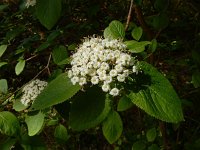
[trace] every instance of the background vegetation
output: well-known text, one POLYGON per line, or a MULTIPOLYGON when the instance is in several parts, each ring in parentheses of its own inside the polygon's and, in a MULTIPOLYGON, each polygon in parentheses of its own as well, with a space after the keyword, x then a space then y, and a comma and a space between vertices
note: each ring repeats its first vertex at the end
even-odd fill
POLYGON ((26 1, 20 0, 4 0, 0 2, 0 96, 0 111, 7 111, 11 112, 17 116, 21 124, 26 124, 23 120, 27 110, 21 110, 17 107, 13 107, 13 94, 16 96, 21 87, 34 78, 38 78, 50 81, 65 70, 69 65, 69 59, 63 60, 61 55, 55 53, 56 49, 67 51, 66 55, 70 56, 75 48, 81 41, 82 38, 91 35, 103 35, 103 31, 109 24, 112 20, 119 20, 124 24, 126 31, 126 39, 131 39, 132 31, 136 26, 142 28, 143 32, 141 38, 143 40, 154 41, 154 48, 147 48, 147 51, 140 53, 137 58, 146 60, 154 66, 167 77, 172 84, 181 99, 185 120, 177 124, 165 123, 154 118, 146 114, 135 106, 133 106, 129 109, 120 113, 123 122, 124 130, 119 140, 113 144, 109 144, 104 138, 101 129, 98 127, 80 132, 75 132, 66 126, 68 118, 66 114, 67 102, 60 105, 55 105, 53 109, 47 110, 48 114, 45 127, 39 135, 31 136, 24 134, 21 139, 16 139, 9 135, 0 134, 1 149, 27 149, 96 149, 103 150, 112 149, 155 150, 159 149, 186 150, 196 150, 200 149, 200 104, 199 100, 200 94, 199 90, 200 84, 200 6, 198 0, 134 0, 136 1, 125 0, 59 0, 61 5, 50 5, 54 0, 38 0, 35 6, 25 7, 26 1), (45 12, 41 12, 43 6, 47 7, 50 12, 45 12), (65 137, 59 135, 68 132, 65 137), (51 12, 52 7, 55 12, 51 12), (41 15, 42 13, 47 15, 45 16, 41 15))

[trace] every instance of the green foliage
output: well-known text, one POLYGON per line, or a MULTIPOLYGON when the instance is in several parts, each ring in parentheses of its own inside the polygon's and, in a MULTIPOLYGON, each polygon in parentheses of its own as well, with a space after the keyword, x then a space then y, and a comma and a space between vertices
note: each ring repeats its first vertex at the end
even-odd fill
POLYGON ((19 134, 20 127, 19 122, 15 115, 12 113, 7 111, 4 111, 0 112, 0 131, 3 135, 4 134, 11 136, 17 136, 15 135, 19 134))
POLYGON ((132 107, 133 105, 132 101, 126 96, 122 96, 124 97, 121 97, 118 103, 117 107, 117 111, 124 111, 132 107))
POLYGON ((138 92, 137 93, 133 92, 130 93, 129 97, 132 101, 135 104, 146 112, 150 115, 161 120, 169 122, 173 122, 175 123, 181 121, 183 121, 183 116, 180 99, 179 98, 173 88, 169 81, 159 72, 158 72, 156 68, 149 64, 142 61, 140 65, 145 74, 149 75, 151 78, 151 84, 149 85, 144 85, 144 89, 142 89, 138 92))
POLYGON ((55 129, 54 133, 54 137, 55 137, 57 141, 63 143, 61 142, 66 142, 68 140, 69 136, 66 128, 64 128, 66 127, 61 124, 59 124, 55 129))
POLYGON ((64 46, 60 45, 59 47, 54 48, 52 54, 54 63, 58 65, 66 64, 64 63, 66 59, 69 60, 67 59, 68 57, 68 56, 66 48, 64 46))
POLYGON ((50 82, 46 88, 44 90, 37 98, 33 104, 32 107, 32 109, 38 110, 39 109, 43 109, 65 101, 70 99, 73 96, 80 90, 80 86, 78 85, 72 85, 72 84, 69 78, 68 78, 66 73, 60 74, 57 78, 50 82))
POLYGON ((7 93, 8 89, 7 80, 5 79, 1 79, 0 82, 0 94, 2 93, 6 94, 4 93, 7 93))
POLYGON ((142 35, 143 31, 144 30, 140 27, 137 27, 133 29, 131 35, 132 33, 132 37, 136 40, 139 41, 142 35))
POLYGON ((125 29, 122 23, 116 20, 112 21, 109 25, 104 31, 104 36, 105 38, 118 39, 124 39, 125 35, 125 29))
POLYGON ((109 143, 112 144, 118 140, 121 135, 123 130, 123 126, 122 121, 120 116, 117 112, 112 110, 108 115, 106 119, 103 123, 102 130, 103 130, 103 134, 109 143))
POLYGON ((7 49, 7 45, 1 45, 0 48, 0 58, 6 50, 7 49))
POLYGON ((15 67, 15 71, 16 75, 19 75, 24 69, 26 61, 22 59, 21 58, 15 67))
POLYGON ((135 53, 140 53, 144 51, 145 50, 145 46, 149 45, 150 44, 152 43, 148 41, 143 41, 139 42, 132 40, 130 41, 125 41, 125 43, 130 52, 135 53))
POLYGON ((44 119, 45 115, 40 111, 37 113, 32 115, 30 114, 31 115, 28 114, 25 119, 26 125, 27 123, 28 130, 28 134, 29 136, 33 136, 37 134, 42 128, 44 123, 44 119))
POLYGON ((36 13, 37 17, 42 25, 48 29, 49 30, 53 28, 53 27, 56 23, 60 17, 61 11, 61 5, 62 1, 60 0, 41 0, 37 1, 36 9, 36 13))
POLYGON ((69 123, 73 130, 81 131, 82 130, 88 129, 94 127, 98 125, 105 119, 108 114, 110 110, 110 99, 103 93, 102 93, 101 89, 93 87, 85 92, 79 92, 79 94, 74 97, 73 98, 72 104, 71 108, 70 113, 69 123))
POLYGON ((13 104, 13 109, 16 111, 21 111, 27 108, 28 106, 23 105, 20 100, 21 99, 16 99, 13 104))
POLYGON ((153 142, 155 139, 157 135, 156 129, 154 128, 152 128, 148 130, 146 134, 146 135, 148 142, 153 142))

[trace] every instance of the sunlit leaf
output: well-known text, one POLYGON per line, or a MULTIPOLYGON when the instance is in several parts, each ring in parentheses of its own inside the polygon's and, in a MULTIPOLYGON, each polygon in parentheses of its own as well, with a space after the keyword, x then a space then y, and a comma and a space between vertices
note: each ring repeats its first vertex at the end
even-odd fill
POLYGON ((38 114, 31 115, 27 115, 25 119, 26 125, 27 123, 28 130, 28 134, 29 136, 33 136, 37 134, 41 129, 43 125, 44 121, 44 119, 45 115, 41 112, 36 113, 38 114))
POLYGON ((22 59, 20 60, 19 61, 15 67, 15 71, 16 75, 18 75, 24 70, 25 64, 26 61, 22 59))
POLYGON ((36 99, 33 104, 31 108, 34 109, 38 110, 39 109, 43 109, 60 103, 65 101, 69 99, 73 96, 80 90, 80 86, 78 85, 74 85, 72 84, 70 79, 68 78, 66 73, 62 73, 64 74, 59 75, 56 79, 52 80, 42 92, 36 99))

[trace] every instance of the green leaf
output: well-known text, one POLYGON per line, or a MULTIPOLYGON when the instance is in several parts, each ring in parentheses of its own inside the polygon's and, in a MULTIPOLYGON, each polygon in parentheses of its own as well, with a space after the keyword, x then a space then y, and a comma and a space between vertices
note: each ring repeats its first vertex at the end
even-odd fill
POLYGON ((21 111, 27 108, 28 106, 23 105, 20 100, 21 99, 18 99, 14 101, 13 108, 15 111, 21 111))
POLYGON ((135 53, 139 53, 144 51, 145 50, 145 46, 149 45, 150 44, 152 43, 148 41, 143 41, 139 42, 132 40, 130 41, 128 41, 124 42, 129 50, 131 51, 129 52, 135 53))
POLYGON ((114 39, 124 39, 125 35, 125 29, 123 25, 120 21, 115 20, 113 21, 109 24, 109 30, 107 29, 105 29, 109 31, 110 29, 111 37, 114 39))
POLYGON ((6 94, 8 90, 7 80, 5 79, 1 79, 0 82, 0 93, 2 93, 6 94))
POLYGON ((67 59, 68 56, 67 51, 65 47, 65 46, 60 45, 60 46, 53 49, 53 51, 52 55, 54 63, 58 65, 64 60, 67 59))
POLYGON ((0 48, 0 57, 3 55, 7 48, 7 45, 1 45, 0 48))
POLYGON ((49 30, 55 25, 60 17, 61 11, 61 2, 63 1, 59 0, 39 0, 38 2, 37 0, 36 9, 36 13, 37 17, 42 25, 48 29, 49 30))
POLYGON ((132 37, 136 40, 139 41, 139 40, 141 37, 143 33, 143 31, 141 27, 137 27, 133 29, 131 35, 132 33, 132 37))
POLYGON ((121 118, 119 114, 115 111, 111 111, 108 115, 106 119, 103 123, 102 130, 103 130, 103 134, 109 143, 111 144, 118 140, 121 135, 123 130, 123 126, 121 118))
POLYGON ((19 61, 15 67, 15 71, 16 75, 19 75, 23 70, 25 66, 25 60, 22 59, 20 60, 19 61))
POLYGON ((151 40, 150 49, 152 53, 155 52, 155 51, 157 47, 157 41, 158 40, 154 39, 152 41, 151 40))
POLYGON ((166 11, 167 8, 169 4, 169 1, 167 0, 156 0, 154 4, 154 7, 157 11, 162 12, 166 11))
POLYGON ((134 143, 133 142, 132 149, 133 150, 144 150, 146 147, 145 143, 142 141, 138 141, 134 143))
POLYGON ((20 129, 19 121, 18 120, 15 115, 10 112, 6 111, 2 111, 1 113, 0 111, 0 132, 3 134, 5 134, 9 136, 14 136, 18 134, 20 129))
POLYGON ((62 73, 64 74, 59 75, 56 79, 52 80, 36 99, 33 104, 31 108, 34 109, 38 110, 39 109, 43 109, 60 103, 71 98, 73 96, 80 90, 80 86, 76 84, 77 85, 74 85, 72 84, 70 79, 68 78, 66 73, 62 73))
POLYGON ((112 39, 113 37, 112 32, 111 32, 109 27, 108 27, 107 28, 106 27, 104 31, 103 35, 104 33, 104 38, 112 39))
POLYGON ((102 91, 101 89, 96 87, 93 87, 88 90, 84 92, 81 92, 72 99, 72 104, 69 119, 69 123, 73 130, 75 130, 79 131, 91 128, 96 126, 100 124, 106 117, 110 110, 110 101, 102 91))
POLYGON ((117 110, 118 111, 124 111, 132 107, 133 105, 132 101, 125 95, 126 96, 121 97, 118 103, 117 110))
POLYGON ((196 89, 197 88, 200 87, 200 71, 195 71, 192 76, 192 83, 196 89))
POLYGON ((31 115, 27 115, 25 119, 26 125, 27 123, 28 130, 28 134, 29 136, 33 136, 37 134, 41 129, 43 127, 44 119, 45 115, 41 112, 36 113, 38 114, 31 115))
POLYGON ((144 73, 145 74, 151 77, 151 85, 147 85, 137 93, 131 92, 129 96, 133 103, 150 115, 163 121, 176 123, 184 120, 180 100, 172 86, 170 82, 155 68, 151 65, 145 62, 140 62, 140 66, 144 73))
POLYGON ((5 65, 9 63, 6 62, 0 62, 0 68, 5 65))
POLYGON ((156 129, 154 128, 152 128, 148 130, 146 134, 146 135, 148 142, 153 142, 155 139, 157 135, 156 129))
POLYGON ((59 141, 57 142, 66 142, 69 138, 69 137, 66 127, 61 124, 59 124, 55 129, 54 133, 54 137, 59 141))

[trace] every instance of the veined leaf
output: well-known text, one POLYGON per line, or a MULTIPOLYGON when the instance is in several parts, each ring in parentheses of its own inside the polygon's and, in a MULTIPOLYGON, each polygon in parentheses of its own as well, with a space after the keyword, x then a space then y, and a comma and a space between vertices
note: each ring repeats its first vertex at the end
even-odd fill
POLYGON ((44 119, 45 115, 41 112, 38 112, 38 113, 34 115, 30 115, 26 116, 25 121, 28 127, 28 134, 29 136, 33 136, 37 134, 41 129, 43 125, 44 121, 44 119))
POLYGON ((146 112, 150 115, 154 117, 167 122, 171 122, 175 123, 184 120, 180 100, 172 86, 170 82, 155 68, 151 65, 145 62, 141 62, 140 66, 144 73, 150 76, 151 78, 151 85, 149 85, 145 88, 136 93, 132 92, 130 93, 129 97, 132 101, 135 104, 146 112))
POLYGON ((5 134, 9 136, 14 136, 18 134, 20 129, 19 121, 18 120, 15 115, 10 112, 6 111, 2 111, 4 112, 0 112, 0 132, 3 134, 5 134))
POLYGON ((43 109, 60 103, 71 98, 73 96, 80 90, 80 86, 78 85, 74 85, 72 84, 70 79, 68 78, 66 73, 60 74, 57 78, 50 82, 47 86, 36 99, 33 104, 31 108, 34 109, 38 110, 39 109, 43 109))
POLYGON ((96 126, 102 122, 106 117, 110 110, 110 102, 108 98, 106 98, 106 96, 102 91, 101 89, 96 87, 93 87, 88 90, 84 92, 81 92, 72 99, 72 104, 69 119, 69 123, 72 128, 73 129, 79 131, 91 128, 96 126))
POLYGON ((125 35, 125 29, 123 25, 120 21, 115 20, 110 23, 108 28, 106 28, 104 32, 105 32, 104 35, 105 36, 108 38, 117 39, 124 39, 125 35))
POLYGON ((104 122, 103 121, 102 131, 103 129, 103 134, 109 143, 111 144, 118 140, 122 133, 123 127, 122 121, 120 115, 115 111, 111 111, 104 122))
POLYGON ((104 33, 104 38, 112 39, 113 37, 112 32, 111 32, 109 27, 108 27, 107 28, 106 27, 104 31, 103 35, 104 33))
POLYGON ((59 0, 39 0, 38 2, 37 0, 36 9, 36 13, 37 17, 42 25, 46 27, 49 30, 54 26, 60 17, 61 9, 61 2, 63 1, 59 0))
POLYGON ((128 41, 124 42, 129 50, 131 51, 129 52, 138 53, 139 53, 145 50, 145 46, 149 45, 150 44, 152 43, 148 41, 143 41, 139 42, 132 40, 130 41, 128 41))

